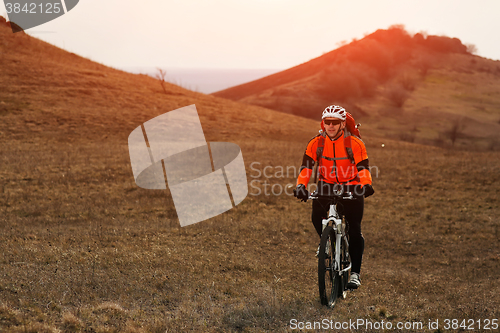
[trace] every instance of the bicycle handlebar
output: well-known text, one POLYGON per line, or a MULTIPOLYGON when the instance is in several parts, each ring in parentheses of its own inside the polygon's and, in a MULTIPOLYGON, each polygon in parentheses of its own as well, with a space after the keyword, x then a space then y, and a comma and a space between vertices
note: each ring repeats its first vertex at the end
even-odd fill
POLYGON ((321 195, 316 192, 318 191, 315 191, 310 194, 308 199, 312 200, 319 199, 333 199, 338 198, 336 199, 354 200, 354 197, 352 192, 343 192, 339 194, 335 194, 335 193, 327 195, 321 195))

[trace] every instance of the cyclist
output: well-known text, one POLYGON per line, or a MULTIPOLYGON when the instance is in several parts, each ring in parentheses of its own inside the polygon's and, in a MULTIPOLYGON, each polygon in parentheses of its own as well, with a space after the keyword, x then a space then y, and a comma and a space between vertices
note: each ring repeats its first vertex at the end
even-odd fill
MULTIPOLYGON (((356 289, 361 285, 360 276, 361 263, 364 250, 364 240, 361 230, 361 223, 364 207, 364 198, 373 194, 372 180, 369 168, 369 162, 365 146, 362 140, 355 136, 350 136, 346 130, 346 112, 344 108, 332 104, 323 111, 321 126, 323 130, 320 134, 310 140, 305 151, 302 164, 294 192, 294 196, 303 201, 307 201, 309 194, 306 188, 313 172, 314 165, 318 163, 319 180, 318 185, 318 194, 327 195, 337 191, 352 192, 355 200, 342 200, 343 213, 349 223, 348 233, 349 237, 349 250, 352 262, 351 275, 347 288, 356 289), (322 146, 322 153, 317 149, 322 146)), ((312 222, 317 232, 321 237, 322 229, 322 219, 327 218, 330 204, 329 199, 318 199, 313 201, 312 214, 312 222)))

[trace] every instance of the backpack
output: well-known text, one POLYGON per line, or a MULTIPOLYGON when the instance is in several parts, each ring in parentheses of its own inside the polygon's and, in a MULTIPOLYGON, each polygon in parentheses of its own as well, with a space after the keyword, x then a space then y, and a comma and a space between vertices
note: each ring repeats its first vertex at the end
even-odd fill
MULTIPOLYGON (((361 136, 358 128, 359 128, 361 124, 356 124, 354 119, 350 113, 346 111, 346 125, 344 131, 344 144, 347 155, 351 163, 355 163, 354 157, 352 149, 352 141, 351 137, 354 136, 361 139, 361 136)), ((316 152, 317 160, 317 165, 315 173, 315 178, 314 182, 317 183, 317 178, 319 171, 320 163, 324 147, 325 142, 326 132, 322 125, 322 129, 320 132, 318 142, 318 147, 316 152)))

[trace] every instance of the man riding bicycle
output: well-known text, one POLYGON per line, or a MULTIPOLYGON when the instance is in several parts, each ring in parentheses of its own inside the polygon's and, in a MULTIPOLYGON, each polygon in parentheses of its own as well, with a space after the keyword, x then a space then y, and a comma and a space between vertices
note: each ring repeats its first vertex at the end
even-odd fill
MULTIPOLYGON (((319 176, 318 189, 318 194, 327 195, 338 191, 351 192, 354 196, 354 200, 342 200, 343 213, 349 224, 348 230, 349 238, 349 251, 352 261, 351 277, 347 285, 348 289, 356 289, 361 285, 360 278, 360 271, 364 247, 364 240, 361 230, 361 223, 364 207, 364 197, 368 197, 374 193, 366 148, 362 140, 348 132, 346 128, 346 112, 344 108, 332 104, 322 112, 322 133, 310 140, 305 151, 302 164, 294 192, 294 196, 303 201, 307 201, 309 194, 306 188, 312 174, 314 165, 318 162, 318 172, 319 176)), ((328 199, 313 200, 312 215, 312 222, 320 238, 322 231, 322 219, 327 218, 330 204, 328 199)))

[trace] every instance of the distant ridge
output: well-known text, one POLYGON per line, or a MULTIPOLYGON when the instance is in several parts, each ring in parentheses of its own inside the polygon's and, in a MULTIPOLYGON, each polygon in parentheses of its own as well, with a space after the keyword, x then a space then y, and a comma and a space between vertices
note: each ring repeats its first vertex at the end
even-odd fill
POLYGON ((343 46, 302 64, 258 80, 213 93, 213 95, 262 106, 311 118, 317 108, 333 102, 344 103, 354 103, 361 98, 371 97, 379 86, 400 75, 402 71, 412 70, 423 72, 432 66, 438 56, 451 53, 467 54, 467 48, 459 39, 436 36, 424 36, 419 33, 412 37, 399 25, 386 30, 378 30, 362 39, 343 46))
MULTIPOLYGON (((208 94, 236 85, 252 81, 280 71, 276 69, 235 69, 213 68, 162 68, 166 73, 166 81, 197 92, 208 94)), ((158 74, 158 67, 122 67, 121 69, 130 73, 139 74, 145 74, 154 77, 158 74)))
POLYGON ((434 145, 453 144, 458 141, 463 146, 490 148, 499 146, 500 136, 500 62, 479 57, 472 54, 475 49, 473 45, 464 45, 459 39, 442 36, 429 36, 419 33, 412 36, 401 26, 394 26, 386 30, 378 30, 362 39, 350 43, 307 62, 261 79, 213 93, 212 95, 318 120, 324 107, 331 104, 342 104, 364 125, 363 131, 375 135, 434 145), (452 141, 449 134, 457 128, 461 128, 459 138, 452 141))

